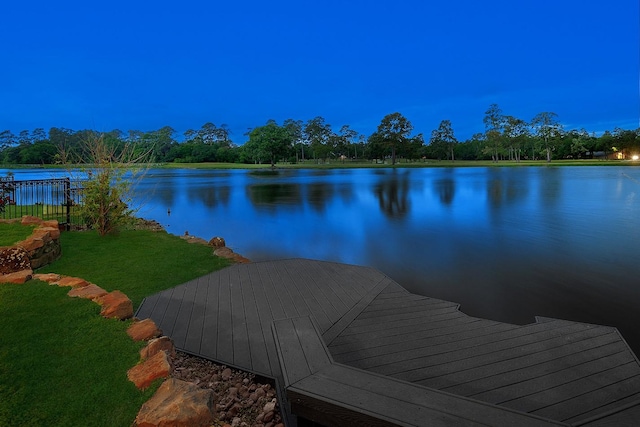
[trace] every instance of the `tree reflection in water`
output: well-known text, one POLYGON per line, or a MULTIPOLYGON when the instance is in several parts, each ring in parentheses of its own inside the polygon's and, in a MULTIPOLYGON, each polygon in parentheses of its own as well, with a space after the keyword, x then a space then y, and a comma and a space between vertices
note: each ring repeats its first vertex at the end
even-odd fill
POLYGON ((291 208, 295 206, 301 207, 303 203, 301 189, 299 184, 279 183, 281 184, 264 184, 250 185, 245 188, 249 199, 256 209, 263 209, 274 212, 278 209, 287 208, 291 208))
POLYGON ((378 200, 381 211, 388 217, 394 219, 403 219, 409 212, 410 208, 409 191, 410 187, 408 174, 407 172, 399 173, 394 169, 391 174, 387 175, 374 186, 374 193, 378 200))
POLYGON ((455 193, 455 180, 450 178, 442 178, 444 179, 434 180, 434 189, 437 193, 439 197, 440 201, 443 205, 451 205, 454 199, 455 193))
POLYGON ((219 206, 228 204, 231 192, 231 186, 222 186, 213 185, 209 186, 187 187, 187 195, 190 202, 201 201, 207 208, 215 208, 219 206))

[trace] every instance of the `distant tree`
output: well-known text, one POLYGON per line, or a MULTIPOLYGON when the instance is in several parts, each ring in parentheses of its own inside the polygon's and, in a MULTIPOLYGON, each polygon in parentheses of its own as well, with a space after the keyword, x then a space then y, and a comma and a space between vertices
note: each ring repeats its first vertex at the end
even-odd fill
POLYGON ((193 142, 198 138, 199 140, 198 132, 192 129, 187 129, 183 134, 185 138, 185 142, 193 142))
POLYGON ((219 133, 217 126, 210 122, 206 122, 201 128, 198 132, 198 135, 204 144, 211 144, 217 140, 219 133))
POLYGON ((432 152, 436 158, 440 159, 443 157, 448 158, 453 161, 455 160, 454 149, 458 141, 455 137, 451 122, 450 120, 442 120, 438 128, 432 131, 430 141, 430 145, 432 148, 432 152))
POLYGON ((21 145, 27 145, 32 144, 33 140, 30 134, 29 130, 22 130, 23 131, 20 131, 17 140, 18 138, 18 143, 21 145))
POLYGON ((217 129, 215 133, 215 141, 223 146, 229 147, 231 144, 230 136, 231 132, 228 126, 229 125, 222 123, 217 129))
POLYGON ((305 147, 303 135, 303 124, 301 120, 286 119, 283 124, 283 126, 287 131, 291 138, 292 147, 295 153, 296 159, 300 159, 304 162, 305 156, 304 147, 305 147))
POLYGON ((504 128, 504 122, 505 120, 501 110, 497 104, 491 104, 485 113, 485 117, 482 119, 485 126, 485 140, 486 142, 485 153, 490 154, 493 161, 498 162, 502 148, 502 135, 504 128))
POLYGON ((70 157, 74 157, 74 140, 73 131, 69 129, 52 127, 49 131, 49 142, 56 148, 55 163, 68 164, 70 160, 70 157))
POLYGON ((31 134, 31 138, 34 143, 36 142, 43 141, 47 140, 47 135, 44 129, 42 128, 37 128, 33 130, 31 134))
POLYGON ((358 159, 358 153, 360 153, 360 156, 364 156, 366 144, 366 136, 362 134, 361 133, 358 137, 357 142, 354 142, 354 157, 358 159))
POLYGON ((330 125, 326 123, 324 117, 318 116, 306 122, 303 129, 303 136, 307 141, 316 159, 327 159, 331 152, 330 141, 334 134, 330 125))
POLYGON ((414 159, 419 158, 424 156, 425 152, 425 143, 424 138, 422 133, 408 139, 407 144, 406 143, 402 154, 407 158, 414 159))
POLYGON ((25 146, 22 146, 20 150, 20 163, 25 164, 50 164, 54 163, 57 150, 56 147, 47 140, 41 140, 25 146))
POLYGON ((286 128, 277 125, 276 121, 269 120, 266 125, 253 129, 249 135, 249 147, 267 156, 270 160, 272 167, 275 167, 275 161, 288 153, 291 146, 291 136, 286 128))
POLYGON ((634 151, 638 151, 638 148, 640 148, 640 139, 636 130, 626 130, 619 128, 615 128, 613 134, 615 146, 622 154, 623 158, 628 158, 629 152, 634 151))
POLYGON ((534 117, 531 122, 531 125, 534 130, 535 134, 541 142, 545 151, 547 162, 551 162, 551 153, 553 140, 562 135, 562 125, 558 122, 556 113, 550 112, 541 112, 534 117))
POLYGON ((600 137, 596 146, 596 151, 602 151, 607 159, 610 154, 614 151, 615 143, 615 138, 609 130, 606 130, 600 137))
POLYGON ((485 145, 485 133, 476 133, 469 139, 463 142, 458 144, 457 149, 458 158, 465 160, 479 160, 484 158, 483 152, 485 145))
POLYGON ((512 157, 516 162, 520 162, 523 146, 526 139, 529 135, 529 126, 524 120, 511 116, 504 116, 504 127, 503 132, 508 145, 510 158, 512 157))
POLYGON ((413 129, 411 122, 398 112, 395 112, 384 116, 371 139, 375 141, 383 144, 391 149, 392 166, 396 164, 396 151, 399 147, 403 147, 410 139, 410 135, 413 129))
POLYGON ((583 154, 587 152, 587 149, 584 144, 584 140, 582 138, 578 137, 575 137, 571 138, 571 145, 570 150, 572 157, 576 158, 580 158, 584 155, 583 154))
MULTIPOLYGON (((349 157, 349 148, 354 142, 358 136, 358 132, 352 129, 351 129, 349 125, 343 125, 340 129, 337 137, 337 141, 336 148, 340 156, 349 157)), ((355 155, 355 148, 354 150, 354 157, 355 155)))
POLYGON ((1 132, 0 133, 0 151, 1 151, 6 148, 12 146, 16 143, 16 138, 14 134, 9 130, 5 130, 1 132))

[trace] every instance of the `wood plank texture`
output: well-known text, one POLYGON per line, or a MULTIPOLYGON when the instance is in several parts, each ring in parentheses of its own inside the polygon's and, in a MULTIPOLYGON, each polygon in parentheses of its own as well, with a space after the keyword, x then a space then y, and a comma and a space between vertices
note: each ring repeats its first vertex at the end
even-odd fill
POLYGON ((556 420, 577 422, 593 415, 595 407, 610 411, 640 393, 640 366, 635 356, 613 328, 538 317, 536 323, 520 326, 473 318, 465 315, 453 304, 396 291, 380 293, 328 346, 335 361, 402 380, 556 420))
POLYGON ((469 400, 387 377, 333 363, 322 338, 309 317, 275 321, 273 329, 285 378, 287 393, 294 412, 315 421, 329 425, 377 426, 386 425, 418 425, 441 426, 449 425, 530 426, 563 425, 549 420, 505 410, 496 406, 469 400))
MULTIPOLYGON (((458 304, 413 294, 382 273, 372 268, 300 259, 292 259, 231 266, 146 298, 136 313, 136 317, 153 319, 166 335, 172 338, 178 349, 225 364, 281 380, 309 376, 328 356, 333 362, 420 389, 437 390, 490 405, 498 405, 510 414, 516 411, 577 425, 609 425, 607 420, 637 419, 640 399, 640 363, 614 328, 539 317, 533 324, 520 326, 471 317, 459 311, 458 304), (279 321, 293 329, 293 335, 281 337, 284 344, 278 348, 274 336, 279 321), (285 359, 295 354, 306 355, 304 361, 293 363, 289 371, 282 372, 279 355, 285 359), (306 335, 310 325, 321 340, 307 348, 310 337, 306 335), (314 354, 313 349, 317 344, 329 349, 330 355, 314 354), (285 323, 298 318, 309 319, 301 323, 285 323)), ((345 408, 356 385, 344 383, 340 378, 314 376, 314 387, 344 389, 345 408)), ((307 399, 307 404, 324 407, 330 403, 301 385, 290 393, 307 399)), ((383 404, 386 389, 373 386, 362 391, 372 405, 383 404)), ((368 415, 386 425, 393 422, 374 411, 368 415)))

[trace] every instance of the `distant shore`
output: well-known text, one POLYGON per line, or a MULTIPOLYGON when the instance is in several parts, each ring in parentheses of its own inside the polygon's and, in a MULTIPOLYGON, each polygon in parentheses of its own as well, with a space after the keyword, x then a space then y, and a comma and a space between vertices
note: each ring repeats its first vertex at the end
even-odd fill
MULTIPOLYGON (((585 159, 577 160, 553 160, 549 162, 542 160, 525 160, 518 162, 510 160, 495 162, 488 160, 479 160, 475 161, 465 160, 458 161, 444 160, 440 161, 430 159, 406 161, 398 159, 396 165, 391 165, 390 160, 347 160, 343 161, 337 160, 326 162, 318 162, 311 160, 295 163, 282 162, 276 164, 273 169, 268 163, 258 164, 226 163, 157 163, 145 164, 144 167, 153 168, 182 169, 240 169, 253 170, 258 169, 262 170, 281 169, 346 169, 369 168, 412 168, 473 167, 551 167, 574 166, 640 166, 640 161, 626 160, 585 159)), ((91 167, 90 165, 40 165, 7 164, 0 165, 0 169, 71 169, 91 167)))

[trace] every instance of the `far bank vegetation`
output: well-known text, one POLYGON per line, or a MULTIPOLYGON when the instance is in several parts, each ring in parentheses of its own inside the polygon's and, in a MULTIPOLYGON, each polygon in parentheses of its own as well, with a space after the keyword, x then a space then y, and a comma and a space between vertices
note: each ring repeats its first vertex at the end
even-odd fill
POLYGON ((434 130, 415 130, 410 120, 398 112, 386 115, 369 135, 360 134, 347 124, 335 128, 322 117, 311 118, 307 121, 288 119, 281 123, 271 120, 240 135, 232 135, 228 125, 207 122, 198 129, 190 129, 180 135, 169 126, 149 131, 132 130, 124 131, 118 129, 98 134, 92 130, 76 130, 54 127, 46 131, 42 128, 20 131, 17 135, 9 130, 0 131, 0 164, 21 164, 40 165, 67 164, 75 153, 82 153, 84 143, 97 135, 105 145, 119 152, 136 147, 131 156, 148 153, 148 160, 158 163, 195 163, 212 162, 246 164, 307 163, 383 162, 388 163, 434 160, 479 160, 495 162, 507 161, 518 162, 527 160, 602 159, 630 160, 640 154, 640 129, 628 130, 617 128, 598 135, 585 129, 565 129, 557 115, 552 112, 542 112, 527 120, 504 113, 498 105, 491 104, 482 119, 485 130, 462 142, 455 137, 454 123, 444 118, 434 130))

